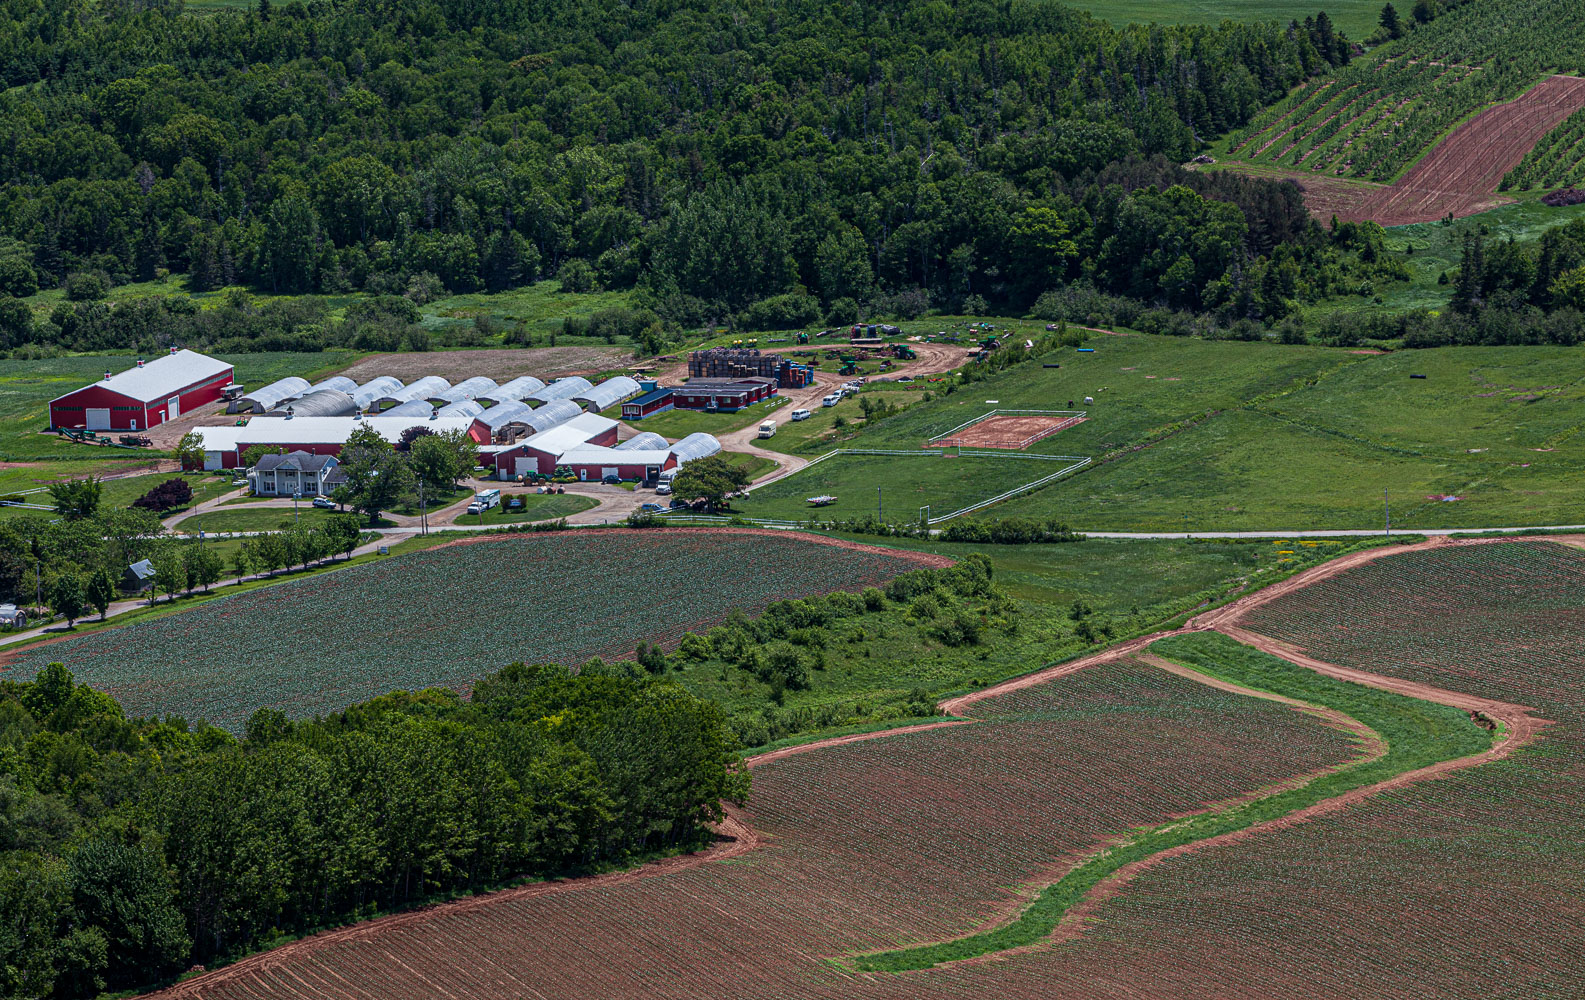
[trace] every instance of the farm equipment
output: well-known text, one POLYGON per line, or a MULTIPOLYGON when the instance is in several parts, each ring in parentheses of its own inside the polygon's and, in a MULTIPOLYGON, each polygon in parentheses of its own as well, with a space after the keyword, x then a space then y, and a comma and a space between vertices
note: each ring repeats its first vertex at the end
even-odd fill
POLYGON ((851 356, 843 356, 838 374, 843 375, 848 375, 857 374, 858 370, 858 363, 857 359, 851 356))
POLYGON ((146 436, 131 434, 127 435, 121 435, 119 439, 121 444, 133 447, 152 447, 153 443, 152 439, 146 436))
POLYGON ((838 498, 831 495, 821 495, 807 498, 807 502, 815 507, 823 507, 834 503, 838 498))
POLYGON ((891 345, 891 350, 894 358, 901 360, 913 360, 917 358, 917 353, 915 349, 906 344, 899 343, 891 345))
POLYGON ((801 331, 797 333, 797 344, 808 344, 810 340, 808 333, 801 331))

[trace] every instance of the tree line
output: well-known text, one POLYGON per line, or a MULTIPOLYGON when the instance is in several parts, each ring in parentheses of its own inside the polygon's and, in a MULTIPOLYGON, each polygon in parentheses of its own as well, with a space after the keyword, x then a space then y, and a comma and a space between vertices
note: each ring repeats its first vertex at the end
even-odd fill
MULTIPOLYGON (((571 290, 636 289, 640 306, 669 324, 731 318, 770 298, 770 321, 933 307, 1021 309, 1055 286, 1080 279, 1117 293, 1206 309, 1273 245, 1211 191, 1136 193, 1095 182, 1096 173, 1133 155, 1181 162, 1305 78, 1348 62, 1352 49, 1323 16, 1285 24, 1116 27, 1055 3, 886 1, 852 12, 810 0, 772 9, 723 0, 653 6, 575 0, 481 5, 454 0, 343 0, 186 17, 178 4, 8 3, 0 44, 0 289, 20 298, 39 287, 64 287, 71 302, 23 330, 16 309, 0 306, 7 337, 83 345, 111 322, 91 307, 114 284, 180 274, 191 292, 242 284, 273 294, 364 292, 422 300, 442 292, 500 291, 553 275, 571 290), (1135 259, 1135 222, 1168 242, 1135 259)), ((324 333, 322 318, 278 315, 271 335, 324 333)))

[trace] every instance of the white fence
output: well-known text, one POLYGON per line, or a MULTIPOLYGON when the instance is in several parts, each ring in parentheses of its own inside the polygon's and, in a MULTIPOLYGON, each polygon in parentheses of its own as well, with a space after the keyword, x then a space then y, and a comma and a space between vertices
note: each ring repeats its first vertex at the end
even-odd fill
POLYGON ((1002 409, 998 408, 977 416, 945 432, 935 435, 927 440, 927 444, 931 444, 954 435, 979 423, 997 416, 1052 416, 1068 418, 1055 427, 1032 436, 1019 446, 1024 446, 1067 427, 1087 417, 1087 411, 1020 409, 1002 409))

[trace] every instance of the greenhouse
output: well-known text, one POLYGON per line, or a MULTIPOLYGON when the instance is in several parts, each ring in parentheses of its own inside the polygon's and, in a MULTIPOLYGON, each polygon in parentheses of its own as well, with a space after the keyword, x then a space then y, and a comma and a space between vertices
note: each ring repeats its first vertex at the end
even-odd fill
POLYGON ((576 402, 583 403, 590 412, 599 412, 639 393, 641 387, 637 381, 627 376, 616 376, 571 397, 576 402))
POLYGON ((351 396, 344 392, 332 388, 308 393, 270 411, 267 416, 322 417, 349 416, 354 414, 357 408, 351 396))
POLYGON ((696 432, 682 439, 670 448, 679 465, 692 460, 706 457, 719 453, 722 449, 718 440, 712 435, 701 432, 696 432))
POLYGON ((578 404, 565 399, 559 399, 547 403, 523 416, 521 421, 528 429, 530 433, 537 433, 557 426, 581 415, 583 411, 578 404))
POLYGON ((478 417, 485 412, 485 408, 474 399, 462 399, 440 407, 436 412, 439 417, 478 417))
POLYGON ((427 400, 421 399, 414 399, 402 403, 396 406, 381 412, 379 416, 407 416, 429 418, 435 414, 435 406, 427 400))
POLYGON ((482 376, 475 376, 437 393, 434 398, 455 402, 466 399, 472 400, 484 395, 497 388, 497 384, 492 379, 482 376))
POLYGON ((497 403, 522 400, 530 394, 545 387, 545 382, 531 376, 519 376, 483 395, 479 398, 485 398, 497 403))
POLYGON ((594 386, 586 379, 579 376, 572 376, 555 381, 540 389, 525 395, 525 400, 543 403, 559 400, 564 400, 582 394, 594 386))
POLYGON ((397 397, 404 387, 402 381, 390 376, 379 376, 360 386, 350 394, 357 407, 367 410, 376 402, 388 400, 406 401, 397 397))
POLYGON ((357 383, 351 378, 341 375, 335 375, 322 380, 309 387, 308 391, 316 391, 326 389, 332 389, 352 394, 357 390, 357 383))
POLYGON ((393 394, 392 398, 405 402, 412 401, 422 401, 442 398, 440 394, 450 389, 450 383, 444 378, 432 375, 420 378, 393 394))
POLYGON ((294 376, 290 376, 268 384, 252 392, 233 400, 227 407, 227 413, 264 413, 287 401, 301 396, 310 391, 310 386, 306 379, 294 376))
POLYGON ((669 448, 669 442, 659 434, 652 432, 643 432, 630 439, 615 446, 616 450, 664 450, 669 448))

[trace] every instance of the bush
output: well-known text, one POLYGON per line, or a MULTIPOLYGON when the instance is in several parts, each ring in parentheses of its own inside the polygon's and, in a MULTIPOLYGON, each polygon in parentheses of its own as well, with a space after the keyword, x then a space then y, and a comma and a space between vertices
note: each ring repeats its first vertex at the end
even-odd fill
POLYGON ((885 605, 885 595, 879 588, 869 587, 862 591, 861 596, 865 609, 872 612, 882 610, 885 605))
POLYGON ((738 315, 738 324, 744 328, 754 330, 774 330, 793 329, 818 324, 821 317, 819 302, 815 297, 805 292, 794 292, 770 297, 754 303, 738 315))
POLYGON ((111 288, 109 278, 101 272, 77 272, 67 276, 64 287, 67 300, 82 301, 97 300, 105 298, 111 288))
POLYGON ((1060 543, 1084 540, 1084 536, 1075 533, 1064 523, 1054 518, 1044 520, 1020 518, 1006 518, 993 521, 957 519, 948 523, 939 536, 940 540, 946 542, 1004 544, 1060 543))
POLYGON ((567 293, 586 293, 598 290, 598 284, 596 272, 589 262, 581 258, 574 258, 565 262, 557 273, 561 291, 567 293))
POLYGON ((846 326, 856 323, 861 315, 859 304, 853 298, 839 298, 832 302, 826 314, 826 322, 833 326, 846 326))
POLYGON ((191 502, 193 494, 192 489, 185 479, 173 478, 160 483, 132 503, 131 507, 146 509, 151 511, 160 512, 183 506, 191 502))

